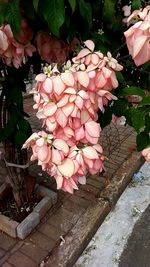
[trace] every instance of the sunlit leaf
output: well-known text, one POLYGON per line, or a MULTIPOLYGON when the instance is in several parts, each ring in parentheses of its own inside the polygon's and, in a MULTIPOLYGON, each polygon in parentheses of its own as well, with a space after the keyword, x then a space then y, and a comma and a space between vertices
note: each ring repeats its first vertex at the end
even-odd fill
POLYGON ((76 6, 76 0, 68 0, 69 3, 72 10, 72 14, 75 10, 76 6))
POLYGON ((33 0, 33 5, 36 12, 38 9, 39 0, 33 0))

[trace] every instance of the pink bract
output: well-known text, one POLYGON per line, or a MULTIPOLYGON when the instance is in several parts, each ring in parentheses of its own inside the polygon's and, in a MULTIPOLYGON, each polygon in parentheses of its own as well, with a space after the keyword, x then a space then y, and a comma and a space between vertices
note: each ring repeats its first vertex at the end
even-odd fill
POLYGON ((146 148, 142 151, 142 154, 145 159, 148 163, 149 165, 150 163, 150 147, 146 148))
POLYGON ((150 32, 150 6, 147 6, 145 9, 141 10, 137 10, 132 13, 128 20, 130 20, 135 17, 139 17, 138 18, 139 21, 137 22, 132 26, 124 33, 126 40, 127 45, 129 52, 129 53, 132 57, 137 67, 145 63, 150 60, 150 48, 149 44, 150 32))
MULTIPOLYGON (((49 133, 44 132, 34 133, 26 142, 23 147, 31 147, 33 152, 31 160, 38 159, 38 164, 52 176, 56 179, 57 189, 61 189, 72 194, 74 189, 78 189, 78 184, 86 184, 86 176, 88 173, 95 174, 101 172, 104 168, 103 163, 104 159, 102 146, 98 144, 101 132, 100 124, 96 122, 98 117, 97 113, 100 108, 102 112, 105 112, 105 106, 109 104, 109 101, 118 99, 109 91, 118 87, 118 82, 116 76, 116 72, 121 70, 122 66, 111 55, 109 51, 106 57, 99 51, 94 51, 95 44, 91 40, 87 40, 84 44, 83 48, 71 62, 69 61, 58 70, 56 64, 53 68, 52 66, 44 67, 44 73, 37 75, 36 80, 37 82, 35 87, 32 91, 35 103, 34 107, 37 111, 37 116, 43 123, 49 133)), ((50 41, 52 37, 44 33, 39 33, 37 40, 39 52, 42 54, 44 59, 50 62, 53 60, 49 55, 51 48, 47 45, 50 41), (45 44, 45 50, 42 49, 45 44)), ((64 44, 58 43, 58 47, 64 44)))
POLYGON ((0 57, 6 65, 10 66, 13 65, 17 68, 19 68, 22 64, 28 55, 30 58, 35 51, 36 51, 35 47, 30 43, 30 41, 32 37, 32 31, 28 26, 25 19, 23 19, 22 22, 22 29, 19 35, 15 39, 12 32, 9 24, 1 26, 0 29, 0 57))
POLYGON ((56 63, 60 65, 64 63, 68 57, 69 56, 69 52, 72 52, 75 48, 76 45, 79 44, 79 40, 76 38, 74 38, 70 44, 70 45, 65 43, 61 40, 60 40, 46 32, 41 31, 37 33, 36 39, 36 43, 38 52, 42 59, 43 60, 50 64, 52 63, 56 63))
POLYGON ((142 101, 142 97, 135 95, 131 96, 128 96, 127 98, 128 102, 135 103, 140 103, 142 101))

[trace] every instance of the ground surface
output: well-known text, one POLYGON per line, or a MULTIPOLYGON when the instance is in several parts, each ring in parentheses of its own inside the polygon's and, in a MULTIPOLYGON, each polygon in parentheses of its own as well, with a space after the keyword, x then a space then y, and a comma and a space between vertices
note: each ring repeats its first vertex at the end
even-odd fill
POLYGON ((114 210, 108 215, 94 237, 77 262, 74 267, 150 267, 150 166, 144 164, 139 173, 133 177, 133 181, 130 185, 124 192, 118 201, 116 205, 114 210))
MULTIPOLYGON (((68 236, 73 234, 76 235, 75 228, 80 233, 81 229, 78 225, 82 226, 82 222, 83 214, 85 214, 90 206, 100 205, 102 204, 99 200, 100 194, 112 178, 118 169, 135 148, 135 134, 131 128, 122 126, 118 128, 111 125, 104 131, 102 135, 104 150, 109 159, 105 164, 106 172, 100 176, 89 177, 87 180, 87 185, 81 186, 79 191, 78 191, 72 196, 66 193, 58 192, 58 202, 48 213, 37 228, 35 230, 26 240, 22 241, 11 238, 0 231, 0 266, 5 267, 29 267, 42 266, 50 267, 67 266, 60 262, 58 264, 58 247, 61 253, 61 248, 66 248, 67 244, 66 240, 68 236), (57 264, 55 260, 51 265, 51 259, 49 259, 52 254, 57 261, 57 264)), ((34 161, 30 166, 30 172, 37 177, 38 181, 56 191, 55 181, 42 172, 40 168, 39 169, 34 161)), ((30 114, 30 120, 33 130, 36 131, 40 129, 40 122, 35 118, 35 113, 32 109, 32 102, 31 98, 27 98, 25 102, 25 111, 30 114)), ((0 162, 0 184, 2 184, 6 176, 6 171, 3 165, 0 162)), ((105 201, 106 205, 109 206, 107 201, 105 201)))
POLYGON ((143 212, 142 216, 135 226, 131 235, 127 243, 127 246, 121 255, 119 267, 128 267, 126 266, 133 267, 149 267, 150 265, 150 206, 148 206, 148 208, 143 212))

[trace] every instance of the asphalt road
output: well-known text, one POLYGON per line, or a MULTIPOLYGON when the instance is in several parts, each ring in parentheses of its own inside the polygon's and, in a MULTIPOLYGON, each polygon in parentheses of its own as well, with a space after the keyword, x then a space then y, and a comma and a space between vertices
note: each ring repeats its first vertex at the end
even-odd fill
POLYGON ((125 248, 120 258, 120 260, 119 267, 150 267, 150 205, 149 205, 135 225, 132 232, 131 236, 129 238, 125 248))

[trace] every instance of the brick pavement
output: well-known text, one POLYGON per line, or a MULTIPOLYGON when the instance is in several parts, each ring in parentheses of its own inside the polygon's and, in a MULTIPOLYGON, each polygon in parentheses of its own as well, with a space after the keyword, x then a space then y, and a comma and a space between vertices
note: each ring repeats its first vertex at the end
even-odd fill
MULTIPOLYGON (((102 138, 105 154, 109 159, 105 164, 106 171, 102 176, 95 175, 94 177, 90 176, 88 177, 86 185, 80 186, 80 190, 78 191, 72 196, 67 193, 62 192, 58 192, 58 201, 56 205, 52 207, 32 234, 23 241, 9 237, 0 231, 0 266, 5 267, 29 267, 42 266, 41 263, 45 259, 46 260, 52 251, 55 251, 56 247, 62 245, 63 240, 71 230, 82 217, 91 203, 96 203, 102 190, 124 161, 131 153, 134 148, 135 150, 135 140, 136 136, 132 128, 124 126, 117 128, 114 125, 109 126, 103 131, 102 138)), ((30 166, 30 172, 37 177, 38 181, 56 191, 56 185, 54 180, 49 178, 47 174, 43 173, 39 167, 38 168, 33 161, 30 166)), ((35 116, 34 112, 32 109, 32 102, 31 98, 26 98, 25 103, 26 112, 30 114, 30 120, 33 130, 40 130, 40 125, 39 121, 35 116)), ((3 181, 6 174, 4 168, 0 165, 0 185, 3 181)))

